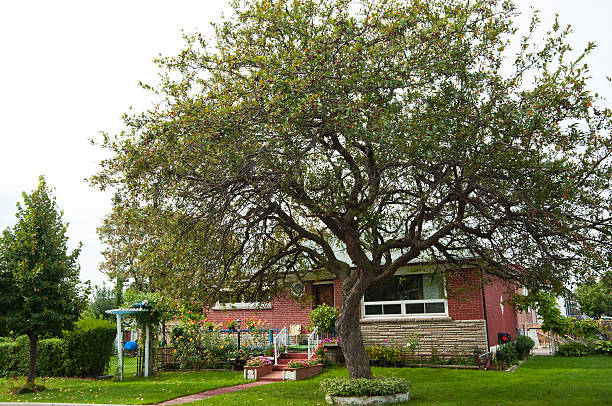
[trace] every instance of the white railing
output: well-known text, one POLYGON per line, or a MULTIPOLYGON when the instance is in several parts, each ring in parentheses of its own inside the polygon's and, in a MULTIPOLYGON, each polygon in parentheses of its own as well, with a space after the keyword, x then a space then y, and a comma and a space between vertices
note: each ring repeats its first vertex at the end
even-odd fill
POLYGON ((315 327, 311 334, 309 335, 308 340, 308 360, 310 360, 315 353, 318 348, 318 346, 320 342, 318 331, 318 327, 315 327))
POLYGON ((285 352, 285 348, 287 347, 288 343, 288 334, 287 327, 285 327, 277 333, 273 340, 274 346, 274 364, 278 366, 278 358, 281 351, 285 352))

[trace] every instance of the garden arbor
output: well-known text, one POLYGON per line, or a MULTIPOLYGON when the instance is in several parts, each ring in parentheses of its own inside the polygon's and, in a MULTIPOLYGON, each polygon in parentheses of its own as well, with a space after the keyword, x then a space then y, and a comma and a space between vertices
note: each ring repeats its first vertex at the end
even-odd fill
MULTIPOLYGON (((122 343, 123 331, 121 322, 123 317, 127 315, 140 315, 151 312, 151 309, 146 308, 144 304, 135 304, 134 307, 128 308, 122 308, 107 310, 106 313, 116 315, 117 321, 117 338, 118 364, 119 375, 118 377, 119 381, 122 381, 123 375, 123 362, 122 343)), ((144 368, 144 376, 149 377, 149 359, 150 347, 149 324, 146 324, 145 329, 145 345, 144 368)))

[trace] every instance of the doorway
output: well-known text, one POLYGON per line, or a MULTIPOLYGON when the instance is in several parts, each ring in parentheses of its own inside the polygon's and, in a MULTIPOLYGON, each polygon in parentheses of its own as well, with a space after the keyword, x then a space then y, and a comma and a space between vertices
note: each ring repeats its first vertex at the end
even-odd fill
POLYGON ((313 309, 322 304, 325 304, 329 306, 334 307, 334 301, 333 282, 328 284, 317 284, 313 285, 313 309))

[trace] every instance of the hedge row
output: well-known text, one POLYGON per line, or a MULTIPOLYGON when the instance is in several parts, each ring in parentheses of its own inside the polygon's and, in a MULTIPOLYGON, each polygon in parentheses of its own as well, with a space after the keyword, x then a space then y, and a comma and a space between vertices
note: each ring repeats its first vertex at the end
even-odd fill
MULTIPOLYGON (((116 329, 113 323, 106 320, 80 320, 73 331, 65 331, 62 339, 56 338, 39 340, 37 354, 37 376, 67 376, 94 377, 102 375, 107 368, 113 351, 113 344, 116 333, 116 329)), ((27 336, 20 336, 15 341, 0 340, 0 376, 27 375, 29 359, 29 340, 27 336)))
POLYGON ((570 342, 559 346, 556 355, 570 357, 576 357, 589 355, 596 354, 612 355, 612 341, 601 340, 593 345, 594 344, 587 345, 586 343, 578 342, 570 342))

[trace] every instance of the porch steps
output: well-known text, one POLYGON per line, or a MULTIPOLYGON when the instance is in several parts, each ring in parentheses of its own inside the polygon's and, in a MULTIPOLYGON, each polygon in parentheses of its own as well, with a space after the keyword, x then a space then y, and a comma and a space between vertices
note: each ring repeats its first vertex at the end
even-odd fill
MULTIPOLYGON (((287 366, 289 362, 296 360, 307 360, 308 356, 307 353, 283 353, 277 360, 278 364, 272 366, 272 371, 265 375, 257 377, 257 381, 268 382, 277 382, 283 380, 283 372, 287 366)), ((313 375, 298 377, 297 372, 290 379, 302 379, 313 375)), ((321 371, 318 371, 313 374, 319 373, 321 371)))
POLYGON ((290 352, 281 354, 277 361, 278 365, 273 365, 273 371, 282 371, 286 367, 289 362, 296 360, 308 360, 308 354, 299 352, 290 352))
POLYGON ((258 379, 258 381, 269 382, 278 382, 283 380, 283 374, 282 369, 284 368, 282 368, 278 370, 273 369, 273 371, 266 375, 258 379))
POLYGON ((287 353, 281 354, 279 361, 282 359, 308 359, 308 353, 306 352, 289 352, 287 353))

